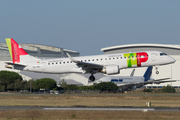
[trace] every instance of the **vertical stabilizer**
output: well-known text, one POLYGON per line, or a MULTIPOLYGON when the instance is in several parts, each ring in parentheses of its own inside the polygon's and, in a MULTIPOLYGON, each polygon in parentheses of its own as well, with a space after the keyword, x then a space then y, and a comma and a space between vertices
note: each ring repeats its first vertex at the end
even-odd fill
POLYGON ((148 67, 143 77, 144 77, 144 81, 148 81, 150 79, 152 72, 152 68, 154 67, 151 66, 149 67, 148 67))
POLYGON ((15 63, 19 63, 30 61, 35 59, 33 59, 34 57, 28 55, 28 53, 22 48, 21 47, 13 38, 5 38, 9 51, 11 58, 14 64, 15 63))

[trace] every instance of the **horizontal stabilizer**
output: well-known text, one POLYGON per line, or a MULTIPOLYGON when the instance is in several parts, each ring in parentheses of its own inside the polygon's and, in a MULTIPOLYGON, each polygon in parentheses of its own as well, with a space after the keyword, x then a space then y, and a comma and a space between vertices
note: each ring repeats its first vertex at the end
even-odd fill
POLYGON ((28 65, 26 64, 21 64, 8 62, 5 62, 6 64, 11 65, 24 66, 24 67, 28 65))

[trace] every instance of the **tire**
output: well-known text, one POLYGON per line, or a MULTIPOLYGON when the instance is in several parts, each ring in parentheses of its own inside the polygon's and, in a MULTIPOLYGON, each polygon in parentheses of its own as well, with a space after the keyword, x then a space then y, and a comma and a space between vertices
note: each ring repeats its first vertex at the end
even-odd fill
POLYGON ((90 76, 89 79, 89 80, 94 81, 95 79, 95 77, 94 76, 90 76))

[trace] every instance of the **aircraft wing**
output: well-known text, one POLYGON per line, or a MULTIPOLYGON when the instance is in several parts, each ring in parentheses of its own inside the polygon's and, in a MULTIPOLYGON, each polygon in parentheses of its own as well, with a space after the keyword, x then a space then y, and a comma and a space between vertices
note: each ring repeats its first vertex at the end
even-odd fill
POLYGON ((137 84, 132 83, 129 83, 127 84, 117 84, 118 87, 122 89, 126 89, 130 88, 130 89, 137 84))
POLYGON ((139 87, 145 85, 155 83, 153 84, 157 84, 169 82, 175 82, 178 80, 166 80, 171 78, 162 78, 164 79, 150 80, 146 82, 133 83, 121 84, 118 85, 120 89, 121 88, 125 89, 132 88, 134 86, 139 87))
POLYGON ((164 79, 151 80, 150 80, 146 82, 143 83, 146 84, 153 84, 151 83, 157 84, 169 82, 176 82, 178 80, 166 80, 171 78, 162 78, 164 79))
POLYGON ((82 67, 83 70, 85 70, 85 72, 97 71, 101 71, 102 70, 104 66, 102 65, 92 63, 84 62, 77 60, 76 60, 73 58, 67 53, 67 55, 70 59, 71 61, 77 64, 77 66, 82 67))

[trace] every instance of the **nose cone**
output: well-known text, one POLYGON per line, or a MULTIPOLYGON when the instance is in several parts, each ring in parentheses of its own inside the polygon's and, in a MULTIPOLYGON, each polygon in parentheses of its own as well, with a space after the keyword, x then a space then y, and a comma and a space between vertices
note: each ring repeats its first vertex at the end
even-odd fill
POLYGON ((169 56, 169 59, 171 63, 173 63, 177 61, 173 58, 169 56))

